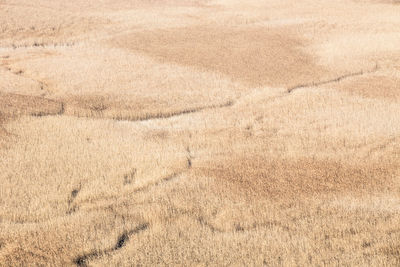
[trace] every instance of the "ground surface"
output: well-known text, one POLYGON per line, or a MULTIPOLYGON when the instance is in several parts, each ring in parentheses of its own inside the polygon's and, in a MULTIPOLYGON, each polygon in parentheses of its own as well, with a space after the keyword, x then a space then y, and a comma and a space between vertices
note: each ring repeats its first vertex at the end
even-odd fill
POLYGON ((0 266, 36 265, 77 266, 187 265, 206 266, 350 266, 399 266, 400 260, 400 6, 398 1, 384 0, 270 0, 266 1, 212 0, 88 0, 63 1, 59 0, 0 0, 0 266))

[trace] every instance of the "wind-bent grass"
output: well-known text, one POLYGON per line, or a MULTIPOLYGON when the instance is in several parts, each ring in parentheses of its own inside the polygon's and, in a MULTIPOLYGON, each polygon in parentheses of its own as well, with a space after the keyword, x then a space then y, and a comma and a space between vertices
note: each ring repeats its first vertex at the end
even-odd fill
POLYGON ((3 0, 0 4, 0 171, 0 266, 46 265, 51 266, 163 266, 180 265, 299 266, 341 265, 362 266, 398 266, 400 262, 400 114, 398 30, 400 26, 399 6, 381 1, 270 1, 266 2, 226 0, 208 1, 175 0, 167 1, 61 1, 39 0, 33 5, 24 0, 13 1, 3 0))

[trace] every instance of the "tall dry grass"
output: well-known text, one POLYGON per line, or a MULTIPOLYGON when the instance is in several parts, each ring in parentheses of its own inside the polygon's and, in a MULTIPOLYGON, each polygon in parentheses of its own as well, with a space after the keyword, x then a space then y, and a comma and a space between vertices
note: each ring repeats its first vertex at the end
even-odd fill
POLYGON ((42 0, 35 2, 2 0, 0 7, 0 266, 130 266, 134 265, 259 266, 396 266, 400 264, 400 175, 399 58, 397 29, 400 25, 398 5, 373 1, 246 1, 227 0, 207 1, 77 1, 69 2, 42 0))

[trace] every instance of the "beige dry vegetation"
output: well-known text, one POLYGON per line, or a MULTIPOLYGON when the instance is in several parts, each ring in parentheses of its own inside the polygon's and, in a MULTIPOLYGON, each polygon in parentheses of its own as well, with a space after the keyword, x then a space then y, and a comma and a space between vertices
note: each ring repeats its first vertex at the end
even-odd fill
POLYGON ((400 7, 395 1, 293 0, 245 1, 233 0, 103 1, 0 0, 0 266, 168 266, 323 266, 398 266, 400 262, 400 51, 400 7))

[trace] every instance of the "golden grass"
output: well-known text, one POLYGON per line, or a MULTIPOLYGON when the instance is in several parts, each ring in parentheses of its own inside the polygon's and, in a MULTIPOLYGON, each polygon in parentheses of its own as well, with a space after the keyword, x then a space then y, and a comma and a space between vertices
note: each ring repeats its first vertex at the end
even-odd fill
POLYGON ((372 75, 361 79, 357 79, 350 81, 344 82, 334 87, 340 90, 347 91, 351 93, 365 97, 374 98, 383 98, 389 101, 400 101, 400 94, 399 87, 400 81, 399 77, 380 74, 372 75), (376 90, 377 87, 380 90, 376 90))
MULTIPOLYGON (((23 71, 19 76, 33 83, 31 94, 41 94, 56 101, 63 102, 65 107, 65 114, 79 116, 107 117, 108 118, 134 120, 150 117, 161 116, 226 104, 239 96, 246 88, 221 75, 202 71, 197 71, 177 65, 159 64, 147 57, 128 53, 119 49, 112 49, 106 48, 93 51, 93 47, 73 47, 73 48, 47 49, 51 51, 46 53, 40 48, 41 57, 31 57, 32 50, 23 51, 4 60, 6 66, 14 77, 19 72, 23 71), (65 76, 68 76, 68 82, 64 84, 65 76), (111 63, 109 57, 115 58, 111 63), (90 71, 91 75, 84 75, 90 71), (180 73, 172 76, 171 73, 180 73)), ((11 92, 17 91, 19 87, 14 85, 5 87, 11 92)))
POLYGON ((61 114, 63 111, 63 107, 62 103, 40 97, 31 96, 15 94, 7 93, 0 93, 0 110, 5 114, 11 116, 25 115, 40 116, 61 114))
POLYGON ((191 66, 224 74, 245 84, 252 87, 265 85, 276 86, 290 86, 314 79, 318 79, 324 72, 323 67, 315 65, 313 58, 302 51, 303 43, 295 34, 285 28, 271 28, 246 27, 242 29, 237 27, 233 28, 226 27, 222 28, 214 27, 188 27, 184 28, 170 29, 158 31, 134 32, 111 41, 115 45, 150 55, 162 62, 171 62, 191 66))
POLYGON ((398 266, 400 262, 400 120, 398 46, 399 6, 380 1, 247 1, 226 0, 208 1, 175 0, 167 1, 60 1, 40 0, 36 2, 0 0, 0 266, 193 266, 398 266))

